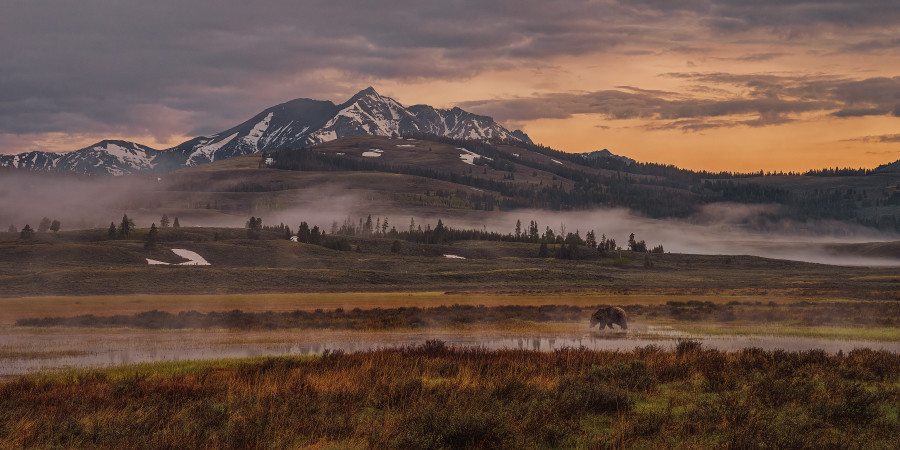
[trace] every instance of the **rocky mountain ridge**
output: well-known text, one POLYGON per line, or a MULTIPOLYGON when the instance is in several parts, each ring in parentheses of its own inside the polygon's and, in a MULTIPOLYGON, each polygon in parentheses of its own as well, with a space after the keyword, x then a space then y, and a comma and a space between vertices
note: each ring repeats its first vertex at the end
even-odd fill
POLYGON ((339 106, 327 100, 297 99, 268 108, 241 124, 213 135, 196 137, 171 148, 160 150, 129 141, 105 140, 81 149, 64 153, 34 151, 15 155, 0 155, 0 166, 39 170, 68 171, 85 174, 106 175, 123 175, 137 173, 160 173, 198 165, 235 156, 292 147, 310 146, 348 136, 364 134, 385 136, 424 133, 469 140, 516 140, 531 143, 527 135, 519 130, 510 131, 495 122, 492 118, 471 113, 458 108, 440 109, 425 105, 405 107, 395 100, 381 95, 370 87, 359 92, 339 106))

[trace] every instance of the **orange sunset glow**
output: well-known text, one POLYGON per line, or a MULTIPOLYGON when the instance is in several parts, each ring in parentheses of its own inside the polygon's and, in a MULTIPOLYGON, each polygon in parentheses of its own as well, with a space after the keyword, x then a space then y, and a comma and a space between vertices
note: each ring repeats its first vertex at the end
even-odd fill
POLYGON ((900 68, 897 8, 863 2, 740 2, 704 0, 695 2, 456 2, 438 5, 396 1, 371 14, 351 5, 320 5, 300 11, 289 2, 267 1, 260 8, 238 7, 226 13, 198 9, 178 10, 178 24, 164 21, 176 8, 168 4, 77 9, 67 4, 48 10, 21 4, 4 17, 0 53, 11 65, 0 78, 0 153, 76 150, 102 139, 123 139, 162 149, 203 134, 220 132, 272 105, 300 97, 339 102, 368 85, 405 105, 425 104, 489 115, 509 129, 523 129, 534 142, 572 153, 606 149, 638 160, 712 171, 797 171, 834 166, 871 168, 900 159, 900 68), (21 25, 41 13, 59 26, 54 34, 21 29, 21 25), (160 31, 152 49, 122 24, 160 31))

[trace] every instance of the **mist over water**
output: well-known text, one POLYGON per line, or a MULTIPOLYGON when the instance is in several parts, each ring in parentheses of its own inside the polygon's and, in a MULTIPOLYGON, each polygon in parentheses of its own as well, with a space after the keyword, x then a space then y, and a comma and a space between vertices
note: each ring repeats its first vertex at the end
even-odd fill
MULTIPOLYGON (((148 362, 268 356, 321 354, 327 351, 361 352, 418 345, 432 339, 438 339, 450 346, 551 352, 562 349, 584 347, 592 350, 629 351, 652 345, 666 350, 674 349, 679 340, 669 336, 646 334, 634 337, 628 333, 596 332, 554 334, 466 333, 448 331, 396 332, 323 332, 307 334, 292 332, 226 332, 166 331, 162 332, 138 331, 120 328, 100 333, 75 331, 39 333, 30 331, 4 336, 7 348, 21 350, 24 356, 17 358, 0 358, 0 378, 42 371, 50 371, 76 367, 99 367, 148 362), (62 351, 58 356, 45 351, 62 351)), ((900 352, 900 343, 888 341, 837 340, 770 336, 713 337, 709 336, 683 336, 702 342, 703 348, 724 351, 738 351, 752 347, 767 350, 801 351, 819 349, 829 353, 848 352, 860 348, 900 352)))

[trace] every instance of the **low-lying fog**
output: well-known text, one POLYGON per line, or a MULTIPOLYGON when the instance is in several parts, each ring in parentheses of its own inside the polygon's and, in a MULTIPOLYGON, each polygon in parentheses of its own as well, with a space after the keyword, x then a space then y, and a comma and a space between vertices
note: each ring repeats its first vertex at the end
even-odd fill
POLYGON ((618 246, 626 248, 629 235, 634 232, 636 241, 645 240, 649 249, 661 243, 666 252, 699 254, 748 255, 836 265, 882 265, 900 266, 900 255, 871 257, 835 251, 832 244, 850 244, 897 241, 900 237, 864 227, 835 221, 818 221, 801 223, 786 219, 774 219, 778 206, 758 205, 711 204, 688 220, 661 220, 642 217, 623 209, 557 212, 539 211, 521 211, 497 214, 486 221, 487 227, 505 231, 511 231, 519 218, 525 228, 531 220, 537 220, 542 233, 548 225, 558 234, 564 228, 567 233, 577 231, 583 236, 593 229, 599 241, 601 234, 615 239, 618 246))
POLYGON ((688 219, 657 220, 639 216, 624 209, 602 209, 587 211, 522 210, 511 212, 491 212, 408 207, 399 209, 391 206, 385 195, 364 190, 359 186, 330 185, 312 189, 263 193, 226 193, 229 199, 250 195, 257 196, 244 211, 207 208, 209 194, 165 190, 165 180, 153 176, 112 178, 108 177, 45 176, 11 171, 0 173, 0 231, 5 231, 10 224, 19 230, 27 223, 36 228, 42 217, 61 220, 63 229, 107 227, 110 222, 118 223, 124 212, 133 218, 138 227, 148 227, 165 213, 172 219, 178 215, 183 226, 243 227, 251 214, 264 218, 264 225, 285 223, 295 230, 302 220, 330 232, 333 222, 343 223, 348 218, 355 223, 370 213, 374 219, 388 217, 391 225, 400 230, 408 229, 411 217, 418 224, 436 224, 438 219, 455 228, 482 228, 503 233, 513 232, 517 220, 521 220, 523 231, 535 219, 542 235, 548 225, 556 234, 578 231, 583 238, 588 231, 614 239, 620 247, 626 247, 629 235, 633 232, 637 240, 645 240, 649 249, 662 243, 666 252, 705 254, 749 255, 839 265, 900 265, 900 254, 867 255, 857 251, 836 251, 834 244, 898 241, 900 236, 837 221, 818 221, 800 222, 788 220, 777 205, 711 204, 688 219), (268 202, 259 199, 276 197, 278 201, 268 202))

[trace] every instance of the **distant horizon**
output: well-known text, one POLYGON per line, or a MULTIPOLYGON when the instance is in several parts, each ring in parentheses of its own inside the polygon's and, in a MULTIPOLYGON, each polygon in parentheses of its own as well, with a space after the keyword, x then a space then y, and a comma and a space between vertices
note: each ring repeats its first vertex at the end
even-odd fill
POLYGON ((125 140, 160 149, 226 129, 271 106, 294 98, 345 99, 367 85, 407 106, 425 104, 490 116, 509 130, 521 129, 536 143, 574 154, 604 149, 636 160, 716 172, 803 171, 837 167, 872 168, 900 160, 900 49, 900 4, 827 0, 743 3, 726 0, 675 2, 606 0, 588 4, 577 1, 460 2, 437 4, 392 0, 376 10, 359 1, 299 6, 286 0, 224 6, 209 0, 200 0, 188 6, 167 0, 142 4, 90 0, 77 3, 18 2, 8 6, 0 20, 0 55, 6 66, 0 77, 0 154, 76 150, 103 140, 125 140))
MULTIPOLYGON (((769 170, 765 169, 751 170, 746 171, 725 169, 719 170, 700 169, 680 166, 676 164, 664 163, 657 161, 648 161, 636 160, 637 163, 662 164, 665 165, 673 165, 681 169, 697 172, 702 172, 704 171, 714 173, 729 172, 737 174, 757 173, 761 171, 765 173, 806 173, 804 172, 826 169, 836 169, 873 170, 881 166, 888 165, 900 160, 886 161, 870 167, 856 166, 831 166, 811 167, 804 169, 785 170, 779 169, 769 170)), ((107 138, 89 143, 69 150, 36 150, 41 151, 63 154, 83 149, 104 142, 115 142, 119 141, 132 143, 151 148, 155 150, 162 151, 169 150, 181 143, 199 137, 210 136, 216 133, 211 133, 207 135, 203 135, 186 137, 183 141, 176 142, 163 148, 159 148, 139 142, 132 141, 122 138, 107 138)), ((572 152, 539 142, 535 141, 534 144, 547 147, 568 153, 577 153, 577 154, 603 151, 605 150, 616 156, 627 157, 633 159, 628 154, 615 152, 606 148, 600 148, 583 152, 572 152)), ((26 152, 8 153, 11 154, 28 153, 26 152)))

